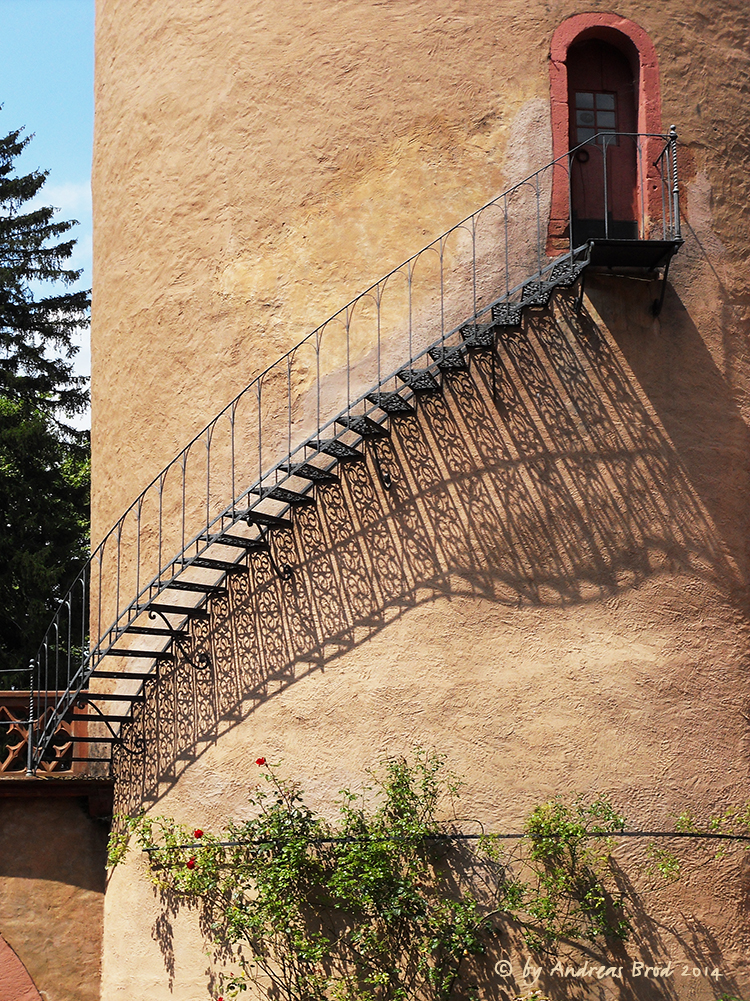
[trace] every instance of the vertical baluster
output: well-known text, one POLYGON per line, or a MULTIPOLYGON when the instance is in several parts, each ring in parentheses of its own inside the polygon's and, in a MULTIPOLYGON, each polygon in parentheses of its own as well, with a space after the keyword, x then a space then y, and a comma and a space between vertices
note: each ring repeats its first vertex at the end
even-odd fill
POLYGON ((34 773, 34 702, 35 680, 35 660, 31 659, 29 666, 29 689, 28 712, 27 749, 27 762, 26 773, 27 777, 32 777, 34 773))
MULTIPOLYGON (((182 483, 181 506, 181 544, 180 548, 183 552, 185 548, 186 528, 186 469, 190 446, 183 451, 182 458, 182 483)), ((160 565, 158 572, 160 582, 162 569, 160 565)))
POLYGON ((477 292, 477 273, 476 250, 476 233, 477 217, 474 213, 471 218, 472 227, 471 231, 472 239, 472 301, 473 307, 472 314, 472 318, 475 322, 477 316, 478 297, 477 292))
POLYGON ((446 335, 445 316, 445 289, 444 266, 445 239, 441 237, 439 244, 440 283, 440 307, 441 329, 441 338, 444 342, 446 335))
POLYGON ((292 384, 291 373, 294 353, 294 350, 287 355, 287 455, 291 457, 292 447, 291 449, 292 435, 292 384))
POLYGON ((136 565, 135 594, 137 597, 140 593, 140 571, 141 549, 141 530, 142 508, 144 494, 142 494, 137 501, 136 510, 136 565))
POLYGON ((640 136, 636 136, 634 140, 636 144, 637 174, 639 180, 640 196, 639 238, 644 240, 649 238, 646 228, 647 208, 644 181, 644 160, 643 155, 642 140, 640 136))
MULTIPOLYGON (((68 616, 68 628, 66 658, 66 676, 65 685, 66 689, 69 687, 72 679, 71 674, 71 656, 72 634, 72 604, 71 600, 66 600, 65 604, 67 608, 68 616)), ((72 592, 69 593, 72 598, 72 592)))
POLYGON ((115 620, 119 619, 120 603, 120 589, 121 547, 121 541, 123 525, 122 518, 118 524, 117 541, 117 557, 116 561, 117 565, 116 574, 116 591, 115 614, 115 620))
POLYGON ((323 332, 324 328, 320 328, 316 334, 316 342, 315 346, 316 364, 316 428, 320 429, 321 423, 321 385, 320 362, 320 356, 323 332))
POLYGON ((207 533, 211 521, 210 512, 210 481, 211 459, 211 446, 213 434, 215 427, 215 421, 207 428, 206 435, 206 494, 205 517, 205 529, 207 533))
POLYGON ((412 262, 407 262, 407 278, 408 300, 408 342, 409 368, 412 364, 413 354, 413 337, 412 314, 412 262))
POLYGON ((504 213, 504 245, 505 267, 505 274, 506 296, 509 294, 510 288, 509 244, 508 237, 508 204, 507 193, 503 195, 504 213))
MULTIPOLYGON (((259 376, 257 382, 256 389, 258 413, 258 478, 259 490, 262 490, 263 469, 262 448, 262 376, 259 376)), ((258 495, 262 497, 262 492, 258 495)))
POLYGON ((86 571, 86 569, 80 579, 81 587, 81 662, 80 669, 83 674, 87 652, 86 648, 87 644, 86 627, 87 601, 86 571))
POLYGON ((348 305, 345 310, 346 356, 346 373, 347 395, 347 411, 351 408, 351 377, 350 354, 350 309, 348 305))
POLYGON ((381 365, 381 305, 383 288, 379 282, 376 288, 376 312, 377 334, 377 381, 378 391, 380 391, 382 382, 381 365))
POLYGON ((604 198, 604 217, 605 239, 609 239, 608 204, 608 179, 607 162, 608 144, 605 137, 599 136, 602 145, 603 184, 604 198))
POLYGON ((679 184, 677 158, 677 134, 676 127, 674 124, 670 126, 669 137, 669 143, 671 152, 672 164, 672 188, 673 210, 673 218, 672 235, 674 239, 681 239, 681 226, 679 202, 679 184))
POLYGON ((232 508, 232 521, 234 521, 236 514, 236 474, 235 453, 236 443, 235 436, 236 410, 238 403, 238 399, 235 399, 232 403, 230 410, 230 465, 232 508))
POLYGON ((99 650, 102 626, 102 606, 103 560, 106 543, 106 537, 99 548, 99 561, 97 607, 96 640, 96 649, 99 650))
POLYGON ((171 463, 165 472, 164 470, 159 478, 158 495, 158 534, 157 557, 157 571, 160 575, 163 556, 163 498, 164 486, 169 468, 171 468, 171 463))
POLYGON ((540 180, 538 172, 535 177, 536 236, 537 242, 537 272, 541 275, 542 267, 542 248, 541 225, 541 201, 540 180))
POLYGON ((566 158, 567 162, 568 198, 568 210, 569 248, 571 255, 575 247, 575 239, 573 223, 572 177, 573 153, 569 153, 566 158))

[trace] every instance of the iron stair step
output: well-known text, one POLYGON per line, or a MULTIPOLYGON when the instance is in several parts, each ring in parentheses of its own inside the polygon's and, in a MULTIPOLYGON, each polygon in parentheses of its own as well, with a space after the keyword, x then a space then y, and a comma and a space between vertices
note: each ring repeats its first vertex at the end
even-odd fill
POLYGON ((519 303, 505 302, 495 304, 492 308, 493 323, 497 327, 513 327, 520 326, 522 318, 522 307, 519 303))
POLYGON ((120 635, 130 634, 152 636, 175 638, 187 638, 189 634, 186 630, 170 629, 159 627, 154 627, 130 625, 121 628, 119 632, 120 635))
MULTIPOLYGON (((75 701, 79 698, 83 698, 87 701, 122 701, 141 702, 145 701, 145 695, 142 693, 131 694, 125 693, 108 693, 88 692, 84 695, 80 695, 75 701)), ((123 678, 128 677, 124 673, 123 678)))
POLYGON ((95 669, 90 677, 99 678, 115 679, 116 680, 125 678, 142 681, 145 680, 156 679, 157 675, 153 672, 144 673, 144 672, 102 671, 95 669))
POLYGON ((555 285, 551 283, 543 281, 532 281, 523 286, 522 290, 521 307, 543 308, 548 305, 555 287, 555 285))
POLYGON ((95 744, 102 743, 119 744, 123 739, 122 737, 106 736, 82 736, 68 735, 66 734, 64 742, 87 743, 95 744))
POLYGON ((307 443, 307 447, 326 455, 333 457, 340 463, 364 460, 365 456, 361 451, 337 439, 328 440, 312 441, 307 443))
POLYGON ((263 499, 271 499, 292 506, 299 506, 313 504, 314 498, 305 493, 290 490, 281 486, 277 485, 270 488, 257 487, 252 489, 251 493, 258 495, 263 499))
POLYGON ((249 508, 245 511, 237 512, 236 518, 244 520, 249 524, 253 524, 259 527, 273 529, 292 529, 292 522, 290 519, 249 508))
POLYGON ((218 570, 227 574, 240 574, 247 573, 248 569, 244 564, 204 557, 195 557, 191 558, 186 558, 180 561, 183 565, 197 568, 218 570))
POLYGON ((171 660, 173 656, 169 651, 153 651, 111 647, 103 652, 103 656, 116 656, 140 658, 161 659, 166 659, 171 660))
POLYGON ((397 374, 398 378, 416 393, 421 394, 432 394, 440 391, 440 386, 435 377, 429 369, 417 369, 403 368, 397 374))
POLYGON ((492 323, 473 323, 467 324, 460 328, 460 333, 464 341, 464 345, 469 349, 487 349, 493 346, 497 329, 493 321, 492 323))
POLYGON ((268 550, 269 546, 265 540, 257 538, 253 539, 228 534, 224 533, 206 537, 205 540, 211 544, 230 546, 236 548, 242 548, 249 552, 264 552, 268 550))
POLYGON ((328 470, 323 469, 307 462, 289 463, 280 467, 291 475, 307 479, 315 483, 326 483, 337 482, 339 478, 336 474, 328 470))
POLYGON ((196 606, 182 606, 174 604, 152 603, 137 606, 137 612, 149 611, 153 611, 158 614, 164 613, 171 614, 182 615, 189 618, 209 619, 209 611, 200 605, 196 606))
POLYGON ((375 392, 368 395, 366 399, 378 407, 390 416, 396 417, 413 415, 416 411, 413 405, 402 397, 398 391, 392 392, 375 392))
POLYGON ((364 415, 345 415, 336 419, 336 423, 344 427, 358 435, 363 439, 385 437, 389 434, 388 430, 381 424, 369 417, 364 415))
POLYGON ((450 346, 440 345, 430 349, 429 353, 441 371, 460 371, 467 369, 466 352, 466 345, 450 346))
POLYGON ((588 259, 576 261, 567 261, 556 264, 546 275, 546 279, 550 284, 554 284, 559 287, 570 287, 575 283, 588 265, 588 259))
POLYGON ((160 586, 160 591, 168 590, 172 590, 196 592, 207 595, 218 596, 225 596, 227 592, 226 588, 218 584, 209 584, 193 581, 172 579, 172 580, 162 582, 160 586))
POLYGON ((90 723, 132 723, 133 717, 129 715, 106 715, 90 714, 88 715, 74 715, 72 718, 73 722, 77 722, 84 721, 90 723))

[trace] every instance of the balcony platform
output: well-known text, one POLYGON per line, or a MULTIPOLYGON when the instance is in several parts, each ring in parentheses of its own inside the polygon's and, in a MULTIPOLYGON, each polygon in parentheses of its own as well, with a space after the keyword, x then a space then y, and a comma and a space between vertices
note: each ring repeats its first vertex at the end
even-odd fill
POLYGON ((602 267, 614 271, 625 269, 642 269, 653 272, 658 268, 668 266, 671 259, 683 243, 682 239, 662 240, 605 239, 597 239, 589 241, 590 252, 589 265, 593 267, 602 267))

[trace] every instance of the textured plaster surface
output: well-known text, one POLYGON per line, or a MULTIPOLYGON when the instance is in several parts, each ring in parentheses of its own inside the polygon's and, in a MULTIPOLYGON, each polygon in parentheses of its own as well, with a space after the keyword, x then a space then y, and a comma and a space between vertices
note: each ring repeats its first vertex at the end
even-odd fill
POLYGON ((85 800, 4 799, 0 803, 0 929, 7 945, 13 950, 33 981, 32 987, 24 986, 27 993, 0 995, 3 1001, 26 1001, 40 996, 32 990, 34 984, 45 1001, 95 1001, 99 998, 102 924, 107 829, 87 815, 85 800))
POLYGON ((4 939, 0 938, 0 1000, 5 1001, 42 1001, 41 996, 35 987, 27 971, 16 955, 4 939))
MULTIPOLYGON (((466 779, 466 813, 489 826, 517 824, 530 806, 555 793, 607 791, 637 827, 661 826, 686 807, 704 815, 748 799, 747 656, 749 333, 748 10, 743 2, 624 2, 615 10, 594 0, 585 9, 628 17, 650 36, 658 55, 664 124, 677 123, 682 141, 686 244, 675 261, 662 317, 648 314, 656 283, 601 275, 591 279, 582 321, 565 304, 528 324, 529 357, 502 350, 447 386, 444 403, 424 403, 417 428, 404 423, 381 455, 394 474, 394 489, 385 495, 372 468, 352 467, 290 534, 276 536, 275 555, 299 567, 292 582, 283 585, 260 559, 199 636, 216 665, 210 678, 179 662, 162 684, 163 714, 175 724, 151 739, 146 760, 121 759, 118 793, 123 810, 146 807, 208 829, 242 814, 256 756, 282 761, 324 810, 383 753, 403 753, 417 741, 441 751, 466 779)), ((265 5, 224 0, 133 4, 103 0, 98 5, 93 358, 94 537, 99 537, 165 461, 251 377, 366 284, 477 205, 550 158, 548 45, 560 22, 582 10, 570 2, 440 5, 418 2, 265 5)), ((106 895, 102 998, 209 998, 208 967, 194 914, 165 910, 134 861, 112 875, 106 895)), ((637 884, 646 908, 632 954, 718 963, 728 974, 720 987, 741 996, 748 988, 747 866, 735 857, 711 869, 696 848, 682 883, 669 892, 637 884)), ((700 980, 669 984, 669 999, 712 997, 714 984, 700 980)), ((656 998, 655 988, 637 984, 637 997, 656 998)))

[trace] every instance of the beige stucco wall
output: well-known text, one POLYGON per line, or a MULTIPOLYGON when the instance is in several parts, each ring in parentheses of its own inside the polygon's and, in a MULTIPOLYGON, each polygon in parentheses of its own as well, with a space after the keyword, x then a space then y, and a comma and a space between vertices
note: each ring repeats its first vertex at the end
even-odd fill
MULTIPOLYGON (((650 33, 660 58, 665 125, 676 121, 683 141, 686 235, 660 320, 648 315, 656 287, 628 279, 591 278, 582 328, 566 306, 527 327, 529 343, 561 405, 551 410, 501 349, 520 406, 493 407, 486 360, 446 390, 446 405, 425 403, 418 426, 393 430, 394 489, 386 496, 373 474, 354 467, 278 547, 299 570, 284 586, 258 561, 248 596, 239 586, 226 606, 215 606, 210 635, 215 674, 195 678, 183 664, 160 690, 176 712, 175 732, 152 737, 145 760, 120 758, 119 803, 129 810, 145 805, 208 829, 242 814, 252 759, 280 759, 323 806, 383 753, 401 753, 417 741, 447 754, 450 766, 467 777, 467 812, 489 825, 514 825, 529 807, 554 792, 607 790, 636 826, 660 826, 685 807, 708 813, 748 799, 747 704, 748 295, 747 44, 750 20, 744 3, 641 2, 616 6, 650 33), (565 367, 545 354, 551 338, 566 345, 600 409, 578 412, 565 367), (597 329, 606 352, 595 356, 585 345, 597 329)), ((126 2, 98 0, 93 363, 93 511, 95 539, 179 446, 260 369, 367 283, 497 191, 549 157, 547 56, 551 34, 563 18, 582 9, 572 3, 349 3, 126 2)), ((102 998, 208 998, 207 960, 191 914, 166 917, 135 861, 112 875, 106 895, 102 998)), ((716 955, 731 993, 749 989, 742 863, 729 860, 709 877, 695 855, 687 882, 671 894, 651 894, 653 949, 666 956, 716 955)), ((713 984, 676 984, 674 997, 710 997, 713 984)), ((585 10, 613 9, 593 0, 585 10)))
MULTIPOLYGON (((5 777, 0 795, 0 933, 25 968, 44 1001, 97 1001, 100 995, 101 942, 108 824, 90 817, 87 796, 58 796, 59 789, 40 796, 37 788, 30 792, 26 780, 5 777)), ((0 995, 4 1001, 20 1001, 40 996, 31 992, 15 996, 13 992, 25 986, 15 972, 8 958, 8 983, 0 976, 0 995)), ((66 780, 48 780, 48 784, 59 784, 66 780)))
MULTIPOLYGON (((97 7, 96 137, 94 166, 95 264, 92 346, 94 539, 99 539, 148 480, 251 377, 365 286, 503 187, 549 159, 549 122, 533 110, 548 99, 548 51, 551 34, 563 18, 582 9, 573 2, 497 4, 452 2, 437 9, 429 2, 240 4, 232 0, 146 2, 134 6, 121 0, 99 0, 97 7)), ((690 172, 706 172, 717 235, 735 255, 745 234, 733 208, 748 192, 741 172, 724 170, 747 112, 735 83, 746 71, 746 15, 742 3, 722 3, 721 33, 710 30, 700 0, 663 6, 632 1, 616 7, 652 35, 661 61, 665 125, 674 120, 689 148, 690 172)), ((610 10, 605 2, 591 2, 585 9, 610 10)))

